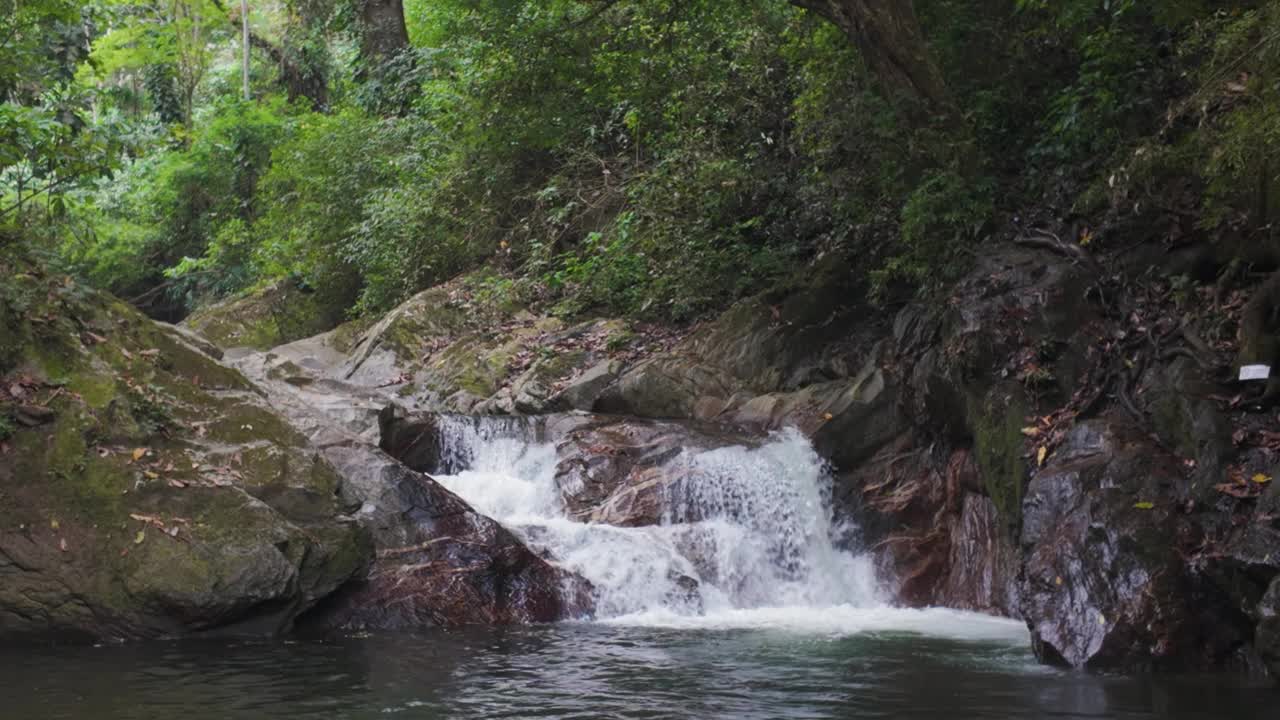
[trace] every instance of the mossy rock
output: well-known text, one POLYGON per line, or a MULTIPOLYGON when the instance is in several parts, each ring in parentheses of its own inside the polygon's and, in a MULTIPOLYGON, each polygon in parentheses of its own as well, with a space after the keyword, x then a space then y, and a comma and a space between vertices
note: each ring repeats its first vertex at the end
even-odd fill
POLYGON ((349 304, 349 299, 309 288, 294 280, 283 280, 274 284, 223 301, 198 310, 188 317, 182 324, 223 348, 242 347, 264 350, 331 330, 342 322, 349 304))
POLYGON ((459 287, 466 284, 468 276, 462 276, 444 285, 434 287, 417 294, 377 320, 364 319, 341 326, 326 338, 331 347, 349 356, 344 378, 365 384, 394 384, 395 378, 415 375, 442 350, 458 339, 484 330, 491 322, 457 302, 454 297, 459 287))
POLYGON ((520 349, 519 342, 472 336, 454 343, 429 362, 424 370, 426 377, 423 385, 443 395, 449 395, 460 389, 480 398, 486 398, 497 392, 509 374, 510 363, 520 349))
POLYGON ((980 469, 984 489, 996 508, 999 518, 1011 532, 1016 533, 1022 513, 1021 507, 1027 479, 1028 464, 1025 458, 1025 448, 1022 430, 1028 410, 1020 391, 1016 389, 1006 394, 995 392, 968 395, 966 409, 966 422, 972 434, 974 454, 980 469))
POLYGON ((37 292, 18 297, 10 290, 0 294, 7 360, 0 382, 0 415, 29 418, 0 443, 0 637, 100 639, 183 635, 214 630, 271 633, 286 629, 297 615, 342 584, 371 560, 368 536, 343 514, 337 475, 293 429, 268 408, 245 378, 194 348, 172 330, 147 319, 120 302, 54 275, 11 253, 0 258, 0 274, 23 274, 37 292))

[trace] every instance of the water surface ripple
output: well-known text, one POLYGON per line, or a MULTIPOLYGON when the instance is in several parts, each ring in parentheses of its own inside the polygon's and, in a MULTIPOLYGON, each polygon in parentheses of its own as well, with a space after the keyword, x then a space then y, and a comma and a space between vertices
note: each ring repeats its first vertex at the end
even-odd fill
POLYGON ((1228 677, 1102 677, 1040 668, 1025 648, 988 640, 956 640, 895 631, 837 635, 763 629, 695 630, 576 623, 559 625, 356 638, 322 642, 178 642, 88 648, 0 649, 2 717, 26 720, 210 720, 268 718, 372 719, 499 718, 896 718, 1118 718, 1274 718, 1276 691, 1228 677))

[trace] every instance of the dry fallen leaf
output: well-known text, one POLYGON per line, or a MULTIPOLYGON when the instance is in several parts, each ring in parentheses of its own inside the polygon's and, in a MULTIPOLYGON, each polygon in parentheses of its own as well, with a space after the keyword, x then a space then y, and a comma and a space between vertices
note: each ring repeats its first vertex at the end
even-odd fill
POLYGON ((132 451, 132 460, 135 462, 141 460, 148 452, 147 448, 143 447, 139 447, 132 451))
POLYGON ((1047 455, 1047 447, 1041 445, 1037 453, 1037 462, 1038 466, 1043 466, 1047 455))
POLYGON ((1262 473, 1257 473, 1251 478, 1254 483, 1259 484, 1264 484, 1270 482, 1272 478, 1262 473))
POLYGON ((130 517, 135 520, 154 525, 158 527, 163 527, 165 523, 162 519, 156 516, 130 513, 130 517))
POLYGON ((65 538, 61 538, 59 543, 59 547, 60 551, 64 552, 68 552, 68 544, 65 538))
POLYGON ((1238 498, 1246 498, 1251 496, 1251 490, 1249 486, 1235 483, 1223 483, 1214 486, 1217 491, 1238 498))
POLYGON ((134 539, 134 544, 140 544, 145 541, 145 530, 139 530, 136 535, 134 539))

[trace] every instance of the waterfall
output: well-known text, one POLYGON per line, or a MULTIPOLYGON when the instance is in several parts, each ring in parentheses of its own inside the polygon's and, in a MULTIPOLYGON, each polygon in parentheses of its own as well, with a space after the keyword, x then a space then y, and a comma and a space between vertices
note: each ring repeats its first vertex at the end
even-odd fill
POLYGON ((838 535, 830 502, 830 478, 824 463, 799 431, 778 432, 757 448, 734 446, 702 451, 685 450, 667 468, 685 480, 668 485, 663 522, 656 526, 632 528, 579 522, 568 517, 556 476, 557 453, 554 444, 538 441, 536 429, 507 420, 445 417, 440 427, 442 474, 436 480, 519 535, 532 548, 590 581, 596 589, 598 617, 618 621, 721 619, 750 614, 763 617, 785 612, 878 607, 884 603, 870 560, 837 547, 833 540, 838 535))

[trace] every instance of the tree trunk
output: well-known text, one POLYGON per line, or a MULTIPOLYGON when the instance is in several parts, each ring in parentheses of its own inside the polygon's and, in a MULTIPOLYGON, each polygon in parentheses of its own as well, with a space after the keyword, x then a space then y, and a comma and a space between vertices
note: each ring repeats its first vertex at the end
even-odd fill
POLYGON ((791 4, 806 9, 831 22, 843 31, 859 51, 870 69, 881 84, 885 93, 914 124, 940 122, 944 124, 956 124, 958 115, 938 67, 928 49, 911 0, 790 0, 791 4))
MULTIPOLYGON (((250 48, 259 50, 280 68, 280 81, 286 90, 290 102, 302 96, 311 101, 312 108, 319 111, 327 109, 328 101, 327 76, 323 68, 319 68, 291 59, 286 51, 269 40, 248 29, 247 39, 250 48)), ((222 0, 212 0, 214 6, 226 13, 227 10, 222 0)), ((227 19, 235 27, 240 28, 239 21, 228 13, 227 19)))
POLYGON ((409 40, 404 16, 402 0, 355 0, 359 17, 359 28, 361 56, 365 63, 379 63, 394 57, 409 46, 409 40))
POLYGON ((306 63, 288 63, 281 66, 282 79, 287 93, 288 100, 292 101, 302 97, 310 101, 312 110, 319 112, 327 111, 329 102, 328 93, 328 76, 324 71, 306 63))

